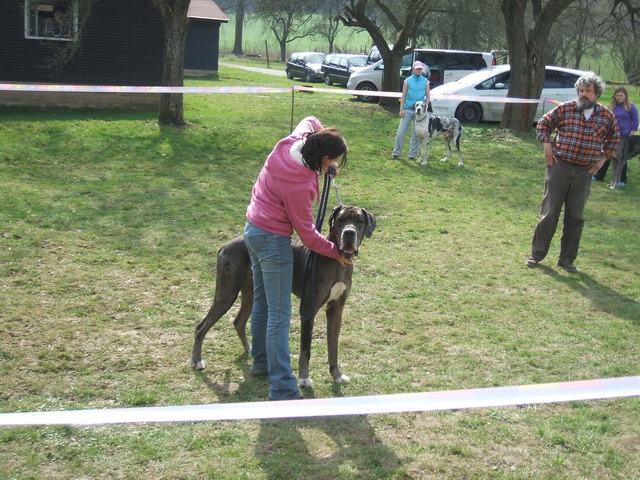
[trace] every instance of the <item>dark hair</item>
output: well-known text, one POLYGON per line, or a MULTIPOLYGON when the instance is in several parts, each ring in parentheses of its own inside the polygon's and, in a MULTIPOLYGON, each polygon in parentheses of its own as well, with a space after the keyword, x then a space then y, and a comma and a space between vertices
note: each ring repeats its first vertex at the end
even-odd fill
POLYGON ((332 159, 342 156, 339 164, 340 169, 347 164, 347 145, 341 133, 336 128, 326 128, 311 133, 306 136, 301 152, 306 165, 311 169, 318 172, 322 171, 322 160, 325 155, 332 159))

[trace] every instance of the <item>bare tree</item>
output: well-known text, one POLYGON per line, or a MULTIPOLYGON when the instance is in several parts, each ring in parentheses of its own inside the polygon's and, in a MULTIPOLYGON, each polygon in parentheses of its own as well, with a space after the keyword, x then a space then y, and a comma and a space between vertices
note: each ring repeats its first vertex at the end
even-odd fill
POLYGON ((635 15, 640 13, 640 1, 630 2, 632 1, 614 1, 610 13, 601 25, 601 36, 609 39, 613 46, 614 58, 616 62, 624 71, 627 78, 628 82, 634 85, 640 85, 640 54, 637 47, 640 35, 635 25, 635 15))
MULTIPOLYGON (((165 33, 164 60, 162 84, 168 86, 183 86, 184 62, 184 54, 189 21, 187 16, 190 0, 151 0, 152 4, 160 10, 164 26, 165 33)), ((179 93, 162 93, 160 100, 159 123, 163 125, 170 125, 181 126, 185 125, 184 113, 183 94, 179 93)))
POLYGON ((431 15, 424 23, 420 31, 425 37, 426 43, 435 48, 459 49, 488 51, 505 47, 504 34, 504 28, 502 16, 495 8, 495 0, 447 0, 446 9, 431 15))
MULTIPOLYGON (((502 12, 505 18, 506 32, 511 64, 511 78, 508 96, 524 98, 539 98, 544 84, 545 65, 550 56, 549 42, 550 32, 556 21, 565 10, 577 0, 502 0, 502 12), (527 7, 531 7, 532 27, 526 24, 527 7)), ((506 104, 501 124, 501 128, 509 128, 519 131, 529 131, 534 119, 536 106, 531 104, 506 104)), ((615 18, 624 19, 635 33, 635 17, 640 11, 637 0, 611 0, 612 8, 609 15, 615 18)), ((636 43, 632 42, 634 49, 636 43)))
POLYGON ((256 16, 264 21, 276 38, 280 51, 280 58, 282 62, 286 61, 288 44, 298 39, 307 37, 312 34, 312 25, 313 15, 323 2, 310 0, 259 0, 256 4, 256 16))
MULTIPOLYGON (((400 73, 403 55, 408 52, 406 47, 415 36, 421 23, 430 12, 436 11, 433 0, 405 0, 401 2, 388 0, 350 0, 345 3, 344 10, 340 18, 343 24, 350 27, 356 27, 365 29, 371 37, 373 42, 378 48, 383 59, 385 67, 382 86, 383 91, 400 91, 400 73), (393 45, 391 47, 385 37, 383 21, 377 20, 373 12, 374 7, 384 16, 386 21, 390 23, 395 34, 393 45)), ((397 104, 397 98, 380 97, 380 105, 392 106, 397 104)))
POLYGON ((236 11, 235 30, 234 45, 232 53, 236 55, 243 55, 243 49, 242 45, 243 41, 243 32, 245 13, 245 0, 237 0, 236 11))
MULTIPOLYGON (((528 29, 525 15, 530 0, 502 0, 502 11, 505 20, 507 41, 509 48, 511 71, 508 97, 539 98, 543 87, 545 71, 547 40, 554 22, 574 0, 549 0, 543 5, 543 0, 531 0, 533 25, 528 29)), ((500 128, 508 128, 518 131, 529 131, 533 122, 537 106, 536 104, 519 104, 507 103, 505 108, 500 128)))
POLYGON ((336 48, 335 42, 338 35, 342 31, 344 26, 338 17, 341 12, 344 1, 342 0, 328 0, 325 3, 325 10, 324 14, 315 25, 312 30, 314 36, 327 40, 328 44, 328 52, 334 52, 336 48))
POLYGON ((243 55, 243 32, 247 3, 251 4, 251 0, 217 0, 215 3, 219 8, 225 12, 234 11, 235 15, 234 40, 234 45, 232 51, 233 55, 243 55))
MULTIPOLYGON (((603 55, 603 39, 598 33, 599 25, 608 14, 609 6, 605 6, 602 0, 576 0, 573 4, 567 7, 565 14, 556 20, 555 27, 551 30, 548 42, 547 55, 545 59, 547 64, 561 65, 579 69, 587 53, 593 56, 603 55)), ((606 44, 607 49, 611 46, 606 44)))

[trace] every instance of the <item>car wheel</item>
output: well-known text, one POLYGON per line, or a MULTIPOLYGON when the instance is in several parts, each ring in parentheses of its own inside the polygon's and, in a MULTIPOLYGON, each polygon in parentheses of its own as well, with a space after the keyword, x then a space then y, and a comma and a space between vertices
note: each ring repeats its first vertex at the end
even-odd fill
POLYGON ((333 85, 333 83, 329 75, 330 74, 325 74, 324 81, 325 84, 329 86, 333 85))
MULTIPOLYGON (((356 90, 363 91, 372 91, 370 92, 377 91, 376 86, 372 83, 368 82, 360 83, 356 88, 356 90)), ((357 97, 359 101, 370 103, 375 103, 379 101, 379 97, 372 95, 358 95, 357 97)))
POLYGON ((479 104, 470 102, 463 102, 458 108, 456 112, 455 117, 459 120, 464 123, 473 124, 477 123, 481 120, 482 116, 482 110, 479 104))
POLYGON ((294 78, 293 73, 289 70, 286 71, 287 78, 291 80, 292 79, 294 78))
POLYGON ((307 72, 305 75, 305 82, 310 83, 314 82, 313 81, 313 78, 311 74, 312 73, 307 72))

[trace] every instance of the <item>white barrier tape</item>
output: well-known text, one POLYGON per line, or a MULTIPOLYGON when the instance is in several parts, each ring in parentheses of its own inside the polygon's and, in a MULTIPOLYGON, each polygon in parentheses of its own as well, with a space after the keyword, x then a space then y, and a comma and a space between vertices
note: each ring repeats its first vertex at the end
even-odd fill
POLYGON ((450 94, 452 95, 442 95, 432 94, 432 99, 443 100, 459 100, 480 102, 487 103, 508 103, 537 104, 545 101, 548 99, 531 99, 512 97, 500 97, 482 96, 460 95, 450 94))
POLYGON ((361 96, 364 95, 368 96, 389 97, 401 98, 401 92, 373 91, 350 90, 350 89, 323 88, 304 86, 292 86, 293 90, 301 91, 306 92, 318 92, 340 94, 345 94, 361 96))
MULTIPOLYGON (((459 100, 480 102, 487 103, 524 103, 535 104, 549 101, 556 103, 562 103, 555 100, 545 98, 543 99, 530 99, 514 97, 501 97, 479 96, 447 94, 439 95, 435 92, 431 94, 432 100, 459 100)), ((401 92, 370 91, 366 91, 346 89, 332 89, 303 86, 293 86, 294 90, 309 92, 318 92, 343 94, 347 94, 359 96, 365 95, 369 96, 388 97, 392 97, 401 98, 401 92)))
POLYGON ((22 84, 0 83, 0 90, 22 91, 53 92, 110 93, 209 93, 226 94, 249 93, 291 93, 291 88, 251 87, 217 87, 195 86, 186 87, 172 86, 113 86, 79 85, 47 84, 22 84))
POLYGON ((287 401, 179 406, 60 411, 56 412, 25 412, 0 414, 0 426, 53 425, 98 425, 127 423, 182 422, 288 418, 413 412, 510 406, 640 396, 640 376, 509 387, 502 387, 421 393, 316 399, 287 401))
MULTIPOLYGON (((118 86, 43 84, 28 84, 0 83, 0 90, 13 91, 56 92, 97 93, 211 93, 215 94, 288 93, 292 91, 331 93, 345 95, 388 97, 401 98, 401 92, 370 91, 302 86, 294 86, 290 88, 260 87, 217 87, 195 86, 186 87, 172 86, 118 86)), ((462 100, 489 103, 528 103, 532 104, 546 102, 563 103, 552 99, 529 99, 513 97, 495 97, 460 95, 442 95, 432 94, 432 99, 462 100)))

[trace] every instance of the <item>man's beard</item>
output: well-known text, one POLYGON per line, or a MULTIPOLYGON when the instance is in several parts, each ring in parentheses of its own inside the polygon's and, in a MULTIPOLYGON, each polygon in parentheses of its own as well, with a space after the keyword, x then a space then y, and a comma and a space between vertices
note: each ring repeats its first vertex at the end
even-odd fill
POLYGON ((589 101, 583 98, 578 100, 577 107, 580 110, 586 110, 594 107, 596 103, 596 101, 589 101))

